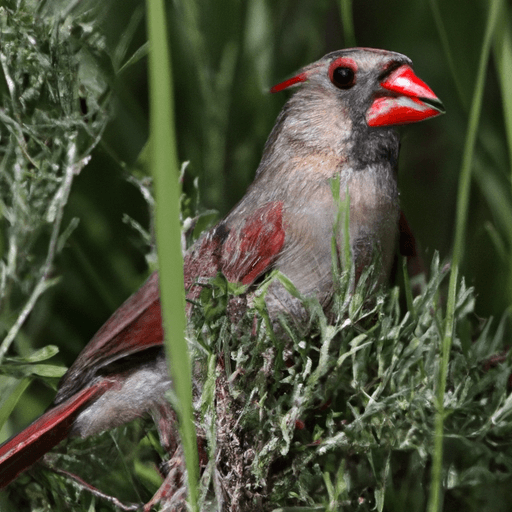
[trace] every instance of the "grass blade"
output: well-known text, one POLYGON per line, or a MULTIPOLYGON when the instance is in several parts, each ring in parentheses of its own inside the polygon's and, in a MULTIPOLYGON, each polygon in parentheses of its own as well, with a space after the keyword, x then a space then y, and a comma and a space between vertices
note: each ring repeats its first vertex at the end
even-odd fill
POLYGON ((355 47, 356 45, 355 31, 353 22, 352 5, 352 0, 340 0, 341 19, 343 28, 344 40, 345 47, 355 47))
POLYGON ((167 357, 179 406, 177 411, 180 419, 180 432, 184 449, 188 478, 189 504, 193 512, 197 510, 198 457, 192 403, 191 367, 187 344, 184 335, 186 326, 183 267, 180 239, 181 230, 179 221, 180 195, 178 178, 179 172, 174 127, 170 51, 168 47, 164 5, 162 0, 148 0, 146 4, 149 40, 150 44, 149 63, 151 164, 154 177, 156 204, 156 230, 160 270, 160 285, 163 321, 166 335, 165 344, 167 357))
MULTIPOLYGON (((510 178, 512 181, 512 88, 509 86, 512 81, 512 24, 510 20, 510 14, 511 10, 508 6, 504 6, 504 14, 501 18, 497 28, 494 43, 494 54, 499 81, 503 102, 503 113, 505 124, 510 170, 510 178)), ((509 279, 508 283, 509 291, 509 300, 512 300, 512 265, 509 268, 509 279)), ((509 236, 509 246, 512 246, 512 236, 509 236)))
POLYGON ((454 329, 454 319, 459 266, 463 256, 463 247, 469 202, 469 195, 471 179, 471 170, 475 144, 480 116, 487 67, 492 39, 502 4, 502 0, 495 0, 490 4, 488 19, 481 51, 477 77, 470 112, 459 182, 457 201, 455 238, 452 260, 452 268, 449 285, 446 318, 444 329, 441 366, 439 374, 437 393, 437 409, 435 425, 433 462, 431 476, 431 487, 428 508, 429 512, 438 512, 441 508, 442 463, 443 457, 444 397, 446 387, 449 357, 454 329))
MULTIPOLYGON (((512 165, 512 89, 510 85, 512 81, 512 24, 510 20, 510 9, 506 5, 505 14, 501 18, 496 31, 496 36, 494 42, 494 53, 501 91, 503 99, 503 112, 506 130, 510 164, 512 165)), ((511 169, 511 180, 512 178, 512 167, 511 169)))

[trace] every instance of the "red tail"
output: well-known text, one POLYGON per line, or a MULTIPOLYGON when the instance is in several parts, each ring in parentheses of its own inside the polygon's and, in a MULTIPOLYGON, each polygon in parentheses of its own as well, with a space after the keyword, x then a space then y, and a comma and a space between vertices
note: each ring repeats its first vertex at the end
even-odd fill
POLYGON ((104 379, 86 388, 59 405, 49 410, 20 433, 9 440, 0 447, 0 489, 6 486, 23 471, 32 465, 47 452, 61 441, 68 436, 74 420, 83 407, 103 394, 107 389, 113 385, 113 381, 104 379))

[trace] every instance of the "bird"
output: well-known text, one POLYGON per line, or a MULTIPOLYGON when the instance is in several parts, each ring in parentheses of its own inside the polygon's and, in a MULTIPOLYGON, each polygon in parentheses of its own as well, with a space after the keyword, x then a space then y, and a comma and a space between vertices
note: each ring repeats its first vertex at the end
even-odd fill
MULTIPOLYGON (((329 308, 336 285, 333 270, 333 251, 341 257, 348 239, 352 264, 357 275, 371 262, 376 250, 381 258, 376 282, 383 283, 388 278, 399 239, 402 246, 414 246, 414 239, 400 211, 397 174, 400 140, 396 125, 418 122, 444 113, 444 107, 431 88, 414 73, 411 60, 401 53, 371 48, 350 48, 332 52, 304 68, 292 77, 271 88, 272 94, 289 89, 295 91, 284 105, 266 142, 254 180, 242 198, 226 217, 199 238, 186 253, 184 259, 184 284, 188 299, 187 314, 191 309, 190 302, 198 298, 204 283, 221 272, 228 281, 246 285, 249 292, 271 271, 276 269, 289 278, 302 296, 316 298, 324 309, 329 308), (348 199, 349 237, 343 222, 339 222, 340 202, 348 199), (339 183, 339 198, 333 196, 333 179, 339 183)), ((159 294, 158 275, 155 271, 143 285, 113 314, 93 337, 61 380, 53 405, 27 428, 0 446, 0 488, 4 487, 66 437, 94 435, 148 413, 152 413, 160 428, 161 443, 168 449, 172 443, 172 423, 176 418, 164 395, 171 385, 163 349, 163 333, 159 294)), ((274 319, 281 314, 300 317, 303 313, 300 299, 293 297, 277 279, 271 285, 265 298, 270 317, 274 319)))

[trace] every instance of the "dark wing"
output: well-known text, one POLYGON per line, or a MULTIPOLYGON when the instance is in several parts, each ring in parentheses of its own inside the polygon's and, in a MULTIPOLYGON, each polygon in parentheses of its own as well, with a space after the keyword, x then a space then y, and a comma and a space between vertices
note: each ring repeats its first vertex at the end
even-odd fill
MULTIPOLYGON (((191 249, 186 256, 184 265, 185 287, 189 298, 198 297, 201 287, 195 284, 198 277, 209 278, 222 271, 229 281, 250 284, 270 267, 277 257, 284 243, 284 231, 282 223, 282 203, 274 202, 261 207, 245 219, 238 228, 230 230, 222 223, 202 237, 191 249)), ((55 403, 61 403, 91 381, 98 370, 119 359, 152 347, 160 346, 163 342, 163 334, 159 294, 158 276, 155 271, 140 289, 135 293, 112 315, 91 340, 62 379, 55 403)))
POLYGON ((158 275, 155 271, 148 279, 141 288, 125 301, 98 331, 90 341, 61 380, 55 403, 58 404, 89 383, 93 375, 101 368, 118 359, 149 348, 163 344, 163 334, 159 296, 158 275))

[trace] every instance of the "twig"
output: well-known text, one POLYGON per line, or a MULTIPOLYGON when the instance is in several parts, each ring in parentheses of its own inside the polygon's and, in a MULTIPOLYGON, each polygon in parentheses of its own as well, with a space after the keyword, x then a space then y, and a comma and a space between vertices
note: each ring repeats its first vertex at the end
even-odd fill
POLYGON ((143 506, 140 504, 124 504, 115 497, 104 493, 95 487, 89 484, 78 476, 65 470, 60 469, 54 467, 46 466, 47 468, 55 473, 62 475, 74 481, 80 488, 84 489, 89 492, 93 495, 99 498, 109 502, 120 509, 125 511, 129 511, 140 510, 143 506))
POLYGON ((14 324, 11 328, 0 346, 0 362, 2 361, 10 346, 18 334, 21 328, 41 294, 55 283, 58 279, 48 279, 54 258, 57 251, 57 247, 63 215, 63 211, 68 199, 73 179, 89 161, 89 157, 83 158, 77 162, 73 162, 76 155, 76 143, 72 137, 68 151, 68 164, 66 168, 63 183, 56 193, 52 202, 48 210, 47 218, 48 222, 53 222, 53 226, 49 244, 47 257, 41 272, 41 276, 32 293, 14 324))

